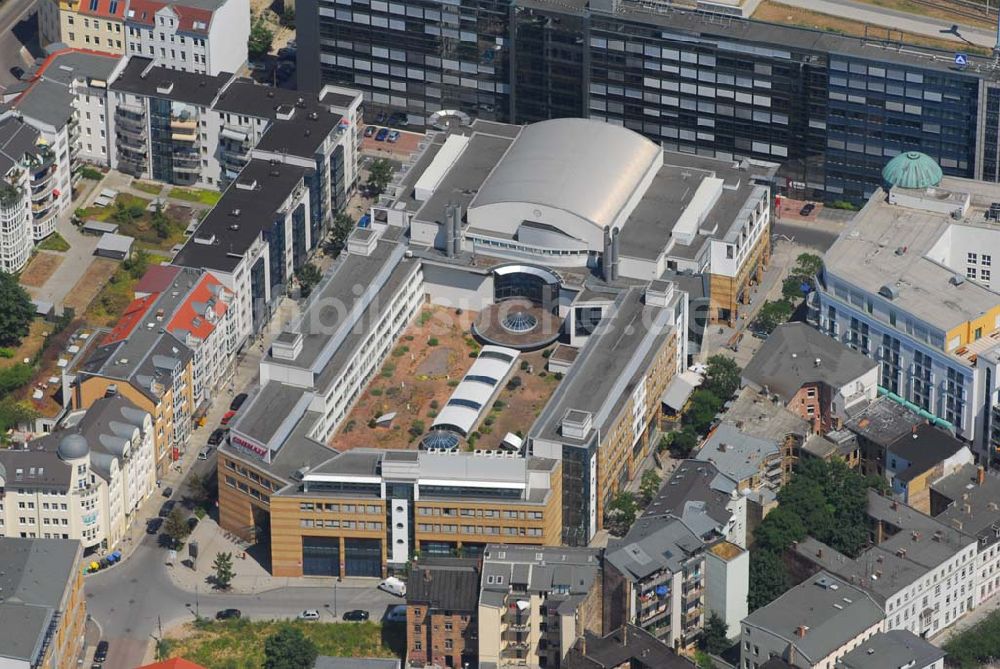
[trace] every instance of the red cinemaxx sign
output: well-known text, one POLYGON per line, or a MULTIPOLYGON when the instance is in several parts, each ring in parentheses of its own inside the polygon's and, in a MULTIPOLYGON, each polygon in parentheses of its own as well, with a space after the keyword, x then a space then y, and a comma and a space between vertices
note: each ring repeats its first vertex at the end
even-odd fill
POLYGON ((253 453, 265 459, 268 454, 268 449, 258 444, 237 435, 231 434, 230 437, 230 443, 253 453))

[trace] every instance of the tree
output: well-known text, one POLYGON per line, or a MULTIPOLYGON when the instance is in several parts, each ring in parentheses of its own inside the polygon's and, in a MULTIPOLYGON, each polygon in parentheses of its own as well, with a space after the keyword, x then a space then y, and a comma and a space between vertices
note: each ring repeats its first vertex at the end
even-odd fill
POLYGON ((788 589, 788 576, 780 556, 770 551, 759 550, 751 552, 750 558, 748 608, 751 612, 768 604, 782 594, 788 589))
POLYGON ((163 213, 162 204, 157 200, 155 209, 151 217, 151 223, 154 230, 160 239, 165 239, 169 237, 170 231, 170 219, 163 213))
POLYGON ((639 511, 639 506, 634 495, 627 491, 620 491, 608 504, 605 514, 605 523, 609 530, 618 536, 624 536, 635 520, 639 511))
POLYGON ((20 425, 25 424, 30 424, 37 418, 39 414, 29 403, 16 401, 12 395, 8 395, 0 399, 0 438, 5 437, 8 430, 15 428, 20 425))
POLYGON ((137 202, 131 202, 127 203, 117 200, 113 211, 109 217, 117 223, 126 225, 132 223, 142 217, 145 210, 143 206, 137 202))
POLYGON ((794 311, 792 304, 785 299, 774 301, 768 301, 763 304, 759 311, 755 320, 756 327, 762 332, 766 334, 770 334, 779 325, 787 321, 794 311))
POLYGON ((188 536, 190 529, 186 521, 180 508, 175 507, 167 517, 163 527, 163 532, 173 541, 174 545, 178 545, 188 536))
POLYGON ((188 490, 191 498, 196 504, 202 504, 208 499, 208 493, 207 482, 193 470, 187 481, 188 490))
POLYGON ((731 398, 739 390, 741 382, 741 369, 735 360, 724 355, 717 354, 709 357, 707 361, 705 379, 700 387, 711 391, 718 397, 724 400, 731 398))
POLYGON ((644 504, 649 504, 656 495, 659 490, 662 481, 660 477, 654 469, 649 469, 643 472, 640 481, 640 494, 643 500, 644 504))
POLYGON ((727 626, 723 620, 717 613, 712 611, 705 623, 702 640, 704 649, 709 653, 719 655, 730 647, 731 644, 727 636, 728 631, 727 626))
POLYGON ((280 627, 276 632, 265 639, 264 646, 264 669, 312 669, 318 654, 317 648, 311 640, 305 637, 299 628, 286 624, 280 627))
POLYGON ((122 263, 122 268, 126 270, 132 278, 137 279, 141 278, 146 272, 150 264, 151 257, 148 251, 138 248, 132 252, 131 256, 122 263))
POLYGON ((810 278, 811 279, 820 273, 823 268, 823 262, 821 257, 817 255, 809 253, 801 253, 796 260, 796 266, 793 272, 798 275, 810 278))
POLYGON ((0 346, 18 346, 30 330, 30 325, 35 315, 35 309, 30 297, 14 275, 0 271, 0 346))
POLYGON ((710 656, 705 651, 696 650, 694 653, 695 666, 699 669, 715 669, 715 665, 710 656))
POLYGON ((696 433, 704 433, 709 429, 719 412, 723 407, 723 402, 715 393, 710 390, 699 388, 692 393, 687 410, 684 415, 684 422, 691 426, 696 433))
POLYGON ((253 23, 248 41, 248 55, 251 60, 256 60, 268 54, 271 49, 274 35, 262 18, 258 18, 253 23))
POLYGON ((335 254, 339 254, 346 246, 348 238, 351 233, 355 228, 355 222, 350 216, 343 212, 339 212, 334 218, 331 231, 330 250, 335 254))
POLYGON ((789 276, 782 282, 782 297, 786 300, 791 301, 799 299, 803 297, 803 293, 802 286, 804 282, 803 277, 793 276, 789 276))
POLYGON ((367 184, 375 197, 381 195, 384 191, 392 177, 392 167, 388 160, 380 158, 373 161, 369 169, 369 175, 367 184))
POLYGON ((699 442, 699 436, 691 426, 685 426, 682 430, 674 433, 671 445, 671 451, 676 457, 685 458, 696 448, 699 442))
POLYGON ((306 263, 295 272, 296 278, 299 280, 301 297, 305 298, 309 296, 315 286, 319 283, 323 276, 321 271, 314 263, 306 263))
POLYGON ((233 568, 233 556, 231 552, 218 552, 212 566, 214 570, 214 577, 216 587, 223 590, 228 590, 235 575, 233 568))

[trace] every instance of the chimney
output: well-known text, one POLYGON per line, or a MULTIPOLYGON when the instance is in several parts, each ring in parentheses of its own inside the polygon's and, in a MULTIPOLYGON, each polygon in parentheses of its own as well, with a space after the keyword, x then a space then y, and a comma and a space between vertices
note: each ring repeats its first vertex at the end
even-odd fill
POLYGON ((800 638, 804 638, 808 630, 808 626, 800 625, 796 629, 796 635, 800 638))
POLYGON ((623 646, 627 648, 628 640, 628 623, 623 624, 623 632, 622 636, 623 646))
POLYGON ((817 558, 822 558, 823 556, 823 552, 822 548, 818 548, 820 549, 817 549, 816 554, 817 558))
POLYGON ((977 469, 977 485, 982 486, 985 482, 985 470, 983 466, 979 466, 977 469))
POLYGON ((432 575, 430 569, 425 568, 424 570, 423 568, 423 580, 428 583, 432 581, 432 575))
POLYGON ((814 364, 817 368, 821 366, 821 358, 817 357, 818 358, 815 358, 814 364))
POLYGON ((612 272, 613 254, 610 230, 607 228, 604 229, 603 250, 601 263, 602 277, 606 283, 612 281, 612 272))
POLYGON ((912 427, 911 425, 911 434, 916 435, 917 431, 917 425, 913 425, 912 427))
POLYGON ((612 234, 612 254, 613 258, 612 267, 612 280, 618 280, 619 276, 619 229, 615 228, 612 234))
POLYGON ((720 442, 718 446, 718 448, 719 452, 724 453, 726 452, 727 448, 727 447, 726 443, 722 442, 720 442))

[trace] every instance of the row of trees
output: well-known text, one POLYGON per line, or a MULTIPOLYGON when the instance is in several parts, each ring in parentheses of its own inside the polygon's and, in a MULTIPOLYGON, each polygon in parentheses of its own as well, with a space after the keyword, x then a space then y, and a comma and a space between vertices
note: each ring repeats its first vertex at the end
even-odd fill
POLYGON ((663 435, 660 446, 661 450, 670 449, 676 457, 687 457, 698 444, 701 438, 713 425, 718 414, 739 389, 741 381, 741 370, 737 363, 729 357, 717 354, 710 357, 707 362, 705 375, 702 384, 692 393, 682 419, 683 426, 681 430, 663 435))
POLYGON ((754 329, 763 334, 769 334, 781 324, 787 322, 792 315, 799 301, 807 294, 815 289, 815 278, 822 269, 822 260, 820 256, 808 253, 803 253, 796 258, 796 266, 791 269, 789 275, 782 284, 782 298, 778 300, 765 302, 761 307, 754 321, 754 329))
POLYGON ((881 477, 863 475, 851 469, 840 458, 828 462, 816 459, 801 460, 788 483, 778 493, 779 506, 767 515, 754 533, 755 543, 751 552, 749 606, 751 611, 767 604, 789 588, 789 579, 782 555, 793 543, 810 536, 851 557, 856 556, 867 545, 869 530, 866 513, 867 491, 872 487, 884 493, 886 485, 881 477))

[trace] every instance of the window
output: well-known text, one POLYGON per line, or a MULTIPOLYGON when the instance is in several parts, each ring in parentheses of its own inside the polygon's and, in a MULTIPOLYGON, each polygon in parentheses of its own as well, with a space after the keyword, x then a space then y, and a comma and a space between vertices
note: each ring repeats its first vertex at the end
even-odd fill
POLYGON ((453 640, 449 638, 444 640, 444 648, 447 650, 452 650, 453 648, 453 640))
POLYGON ((966 273, 966 277, 970 279, 977 279, 977 268, 969 266, 971 267, 967 267, 966 273))
POLYGON ((92 11, 97 11, 98 7, 98 4, 99 0, 90 0, 89 7, 91 12, 92 11))
POLYGON ((981 264, 987 267, 991 266, 991 254, 982 254, 980 258, 981 258, 981 264))
POLYGON ((971 253, 967 253, 967 259, 968 263, 972 264, 976 264, 977 262, 977 253, 975 253, 969 252, 971 253))
POLYGON ((991 270, 985 268, 980 270, 980 280, 989 282, 991 278, 991 270))

